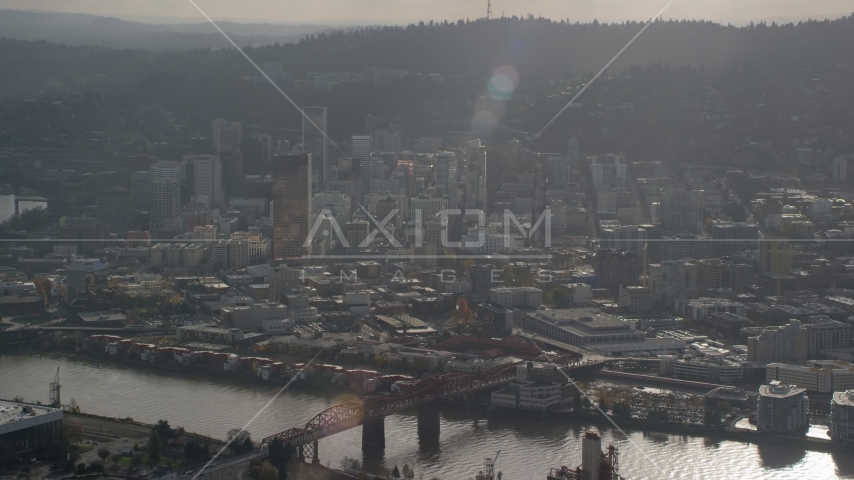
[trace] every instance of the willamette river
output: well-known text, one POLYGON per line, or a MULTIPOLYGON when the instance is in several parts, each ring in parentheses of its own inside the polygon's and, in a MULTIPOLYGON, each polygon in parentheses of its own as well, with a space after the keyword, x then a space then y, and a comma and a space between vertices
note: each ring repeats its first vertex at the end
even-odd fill
MULTIPOLYGON (((229 429, 242 427, 271 397, 278 387, 246 385, 202 379, 190 379, 158 372, 120 367, 95 368, 30 356, 0 355, 0 398, 11 398, 19 394, 29 401, 47 401, 49 384, 59 365, 63 404, 75 399, 82 411, 116 417, 129 417, 151 423, 161 419, 201 434, 223 437, 229 429)), ((473 478, 482 467, 483 458, 501 450, 497 465, 505 480, 544 479, 550 467, 581 464, 580 437, 590 425, 563 419, 540 420, 521 417, 493 417, 452 409, 442 409, 439 446, 419 446, 415 412, 395 415, 386 419, 385 465, 413 463, 419 475, 452 480, 473 478)), ((620 450, 620 472, 629 479, 675 479, 698 478, 733 479, 828 479, 854 475, 854 454, 815 452, 781 445, 760 445, 673 435, 630 432, 630 441, 615 430, 601 431, 605 443, 614 442, 620 450)), ((248 429, 256 440, 285 429, 303 425, 312 417, 335 402, 337 398, 296 390, 283 393, 248 429)), ((357 427, 320 441, 321 463, 338 466, 343 456, 361 458, 361 430, 357 427)))

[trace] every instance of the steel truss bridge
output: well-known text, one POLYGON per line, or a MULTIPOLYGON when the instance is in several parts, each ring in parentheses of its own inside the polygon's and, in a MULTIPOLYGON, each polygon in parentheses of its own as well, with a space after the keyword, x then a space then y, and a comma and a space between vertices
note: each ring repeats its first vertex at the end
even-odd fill
POLYGON ((505 384, 516 378, 517 362, 495 366, 479 375, 455 374, 447 374, 423 380, 399 393, 388 395, 369 396, 330 407, 313 418, 302 428, 293 428, 263 439, 260 449, 265 449, 275 440, 279 440, 286 446, 295 447, 303 457, 303 446, 308 446, 308 456, 312 454, 316 457, 318 440, 408 409, 481 391, 505 384))

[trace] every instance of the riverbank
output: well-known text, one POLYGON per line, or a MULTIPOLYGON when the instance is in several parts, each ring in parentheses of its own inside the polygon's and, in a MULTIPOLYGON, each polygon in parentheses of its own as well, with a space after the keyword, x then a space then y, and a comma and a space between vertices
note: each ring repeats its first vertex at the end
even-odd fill
MULTIPOLYGON (((409 464, 428 478, 474 478, 483 467, 483 458, 502 450, 499 468, 507 479, 543 478, 551 466, 580 464, 583 433, 591 429, 599 432, 604 443, 619 447, 621 472, 627 478, 705 478, 713 471, 716 478, 787 479, 828 479, 854 475, 854 463, 844 451, 818 452, 767 441, 757 446, 751 437, 735 442, 711 433, 712 440, 697 436, 635 431, 627 426, 628 439, 602 419, 592 422, 580 417, 538 419, 503 413, 490 415, 485 409, 467 410, 463 407, 443 407, 439 409, 440 436, 420 439, 416 409, 389 416, 385 421, 386 448, 381 461, 385 466, 409 464)), ((163 418, 178 427, 213 438, 224 438, 229 430, 243 427, 263 408, 263 413, 247 428, 255 441, 294 427, 300 427, 329 407, 353 396, 323 392, 312 394, 310 389, 289 389, 270 403, 278 387, 260 387, 256 382, 214 381, 194 376, 161 373, 139 368, 93 368, 63 363, 60 373, 63 398, 67 404, 73 397, 83 411, 114 418, 132 417, 136 422, 152 424, 163 418)), ((11 355, 0 354, 0 391, 6 396, 18 395, 47 402, 48 388, 60 363, 43 357, 11 355)), ((321 463, 337 466, 343 457, 362 459, 361 429, 353 428, 320 440, 321 463)))
MULTIPOLYGON (((22 349, 19 354, 71 363, 90 368, 128 368, 164 374, 190 379, 202 379, 247 387, 281 387, 289 382, 289 378, 283 378, 264 380, 257 376, 232 373, 222 370, 210 368, 187 368, 172 364, 150 362, 117 356, 102 355, 97 353, 81 350, 73 353, 58 349, 42 349, 37 352, 27 349, 22 349)), ((357 394, 346 386, 314 380, 310 378, 292 382, 290 388, 307 392, 339 395, 348 393, 357 394)))

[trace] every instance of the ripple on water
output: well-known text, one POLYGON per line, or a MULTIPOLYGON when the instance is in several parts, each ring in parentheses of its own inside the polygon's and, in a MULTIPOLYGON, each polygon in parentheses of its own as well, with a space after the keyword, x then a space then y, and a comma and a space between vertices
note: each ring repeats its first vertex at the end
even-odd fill
MULTIPOLYGON (((581 462, 581 436, 589 428, 600 430, 604 443, 614 443, 620 450, 620 473, 631 479, 741 478, 762 479, 829 479, 854 475, 854 456, 837 453, 814 452, 783 445, 758 445, 674 435, 630 432, 631 442, 614 429, 604 429, 557 419, 540 420, 521 417, 481 417, 475 423, 475 414, 444 408, 442 416, 439 443, 419 442, 416 412, 405 412, 385 419, 386 449, 382 458, 372 460, 390 466, 408 463, 426 478, 434 476, 448 480, 473 478, 483 466, 483 458, 502 450, 496 465, 506 479, 544 479, 549 468, 562 465, 575 466, 581 462)), ((9 398, 20 395, 29 400, 47 401, 49 383, 59 365, 63 400, 74 398, 84 411, 151 422, 164 418, 171 423, 202 434, 223 437, 229 429, 242 427, 269 399, 278 387, 216 383, 206 379, 185 378, 121 367, 95 368, 35 357, 0 355, 0 397, 9 398)), ((284 393, 250 428, 253 438, 258 439, 290 427, 303 425, 316 414, 334 403, 335 399, 295 390, 284 393)), ((344 456, 363 458, 361 447, 361 429, 356 428, 320 441, 320 455, 322 463, 337 466, 344 456)))

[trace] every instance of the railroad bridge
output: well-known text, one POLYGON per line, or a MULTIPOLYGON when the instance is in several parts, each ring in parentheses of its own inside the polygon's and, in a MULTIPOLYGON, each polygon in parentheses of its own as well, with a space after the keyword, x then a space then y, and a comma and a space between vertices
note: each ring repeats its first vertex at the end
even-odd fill
MULTIPOLYGON (((517 363, 498 365, 478 375, 448 374, 425 379, 396 394, 368 396, 333 406, 314 417, 303 428, 293 428, 265 438, 261 442, 260 449, 266 449, 275 440, 279 440, 286 446, 296 448, 299 459, 311 458, 313 463, 318 463, 318 440, 361 425, 363 449, 385 449, 384 417, 412 408, 418 408, 418 436, 431 435, 438 438, 440 420, 437 402, 489 390, 508 383, 516 378, 517 363)), ((603 361, 570 366, 570 371, 602 367, 603 361)))

